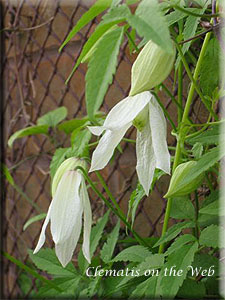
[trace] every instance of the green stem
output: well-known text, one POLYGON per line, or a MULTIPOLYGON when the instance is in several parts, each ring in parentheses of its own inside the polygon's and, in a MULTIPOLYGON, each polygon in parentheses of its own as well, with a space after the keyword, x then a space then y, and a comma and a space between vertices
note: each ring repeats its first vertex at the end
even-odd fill
POLYGON ((182 105, 179 103, 167 87, 163 84, 161 84, 161 86, 166 93, 171 99, 179 109, 183 111, 182 105))
POLYGON ((136 141, 136 140, 125 138, 124 138, 121 140, 129 143, 134 143, 135 145, 136 141))
MULTIPOLYGON (((189 76, 191 80, 191 84, 183 114, 181 122, 181 126, 179 132, 177 143, 176 150, 173 167, 172 174, 178 165, 179 165, 182 153, 181 148, 183 142, 184 136, 184 126, 185 128, 187 122, 191 104, 193 99, 194 94, 194 90, 196 89, 196 81, 198 78, 200 70, 200 68, 210 37, 211 33, 208 33, 205 37, 200 53, 199 57, 194 73, 193 77, 179 45, 176 44, 178 50, 181 56, 183 64, 187 72, 191 74, 191 76, 189 76)), ((164 236, 167 230, 170 217, 170 213, 172 204, 172 198, 168 198, 167 204, 161 236, 164 236)), ((159 249, 159 253, 163 253, 165 245, 164 243, 160 245, 159 249)))
MULTIPOLYGON (((196 82, 198 78, 200 72, 200 68, 206 49, 208 43, 211 35, 211 32, 210 32, 206 34, 204 41, 199 58, 195 69, 194 76, 193 76, 191 71, 185 58, 179 45, 175 42, 176 47, 181 57, 184 66, 189 77, 191 81, 191 86, 190 88, 188 97, 192 98, 194 94, 195 89, 207 109, 217 121, 218 117, 213 110, 209 105, 205 99, 201 91, 196 82)), ((187 114, 187 117, 186 115, 184 116, 185 120, 187 119, 192 101, 189 103, 187 98, 187 100, 186 104, 190 105, 187 108, 187 105, 185 106, 186 110, 185 114, 187 114)))
POLYGON ((43 212, 37 204, 25 194, 22 190, 18 185, 15 184, 11 186, 17 191, 18 195, 19 194, 26 200, 27 200, 29 204, 35 208, 37 212, 41 213, 43 212))
POLYGON ((161 103, 160 99, 156 93, 154 92, 151 93, 154 94, 155 97, 157 101, 162 109, 164 113, 171 125, 174 131, 176 132, 177 130, 176 126, 170 116, 168 112, 165 108, 163 104, 161 103))
POLYGON ((16 265, 21 269, 32 275, 34 277, 45 283, 50 287, 48 288, 53 288, 58 291, 61 292, 63 290, 49 280, 44 277, 29 267, 24 264, 20 261, 15 258, 6 252, 1 253, 9 260, 16 265))
POLYGON ((96 187, 95 185, 89 177, 87 173, 82 167, 78 166, 77 168, 76 166, 76 170, 80 170, 83 174, 83 175, 90 185, 92 189, 104 202, 108 207, 110 209, 111 209, 114 214, 118 216, 118 217, 129 229, 133 234, 136 239, 139 243, 140 244, 144 246, 149 247, 147 243, 141 238, 137 232, 132 229, 131 225, 127 221, 113 206, 104 196, 96 187))
POLYGON ((179 63, 178 72, 178 101, 179 105, 178 110, 178 123, 179 125, 182 119, 183 109, 182 104, 183 106, 183 67, 182 62, 179 63))
POLYGON ((97 171, 95 171, 96 174, 99 179, 101 184, 105 190, 110 199, 113 203, 119 212, 123 217, 125 217, 124 214, 121 209, 115 198, 113 196, 107 185, 104 180, 101 174, 97 171))
POLYGON ((128 38, 134 47, 137 53, 141 52, 140 51, 140 50, 133 39, 127 29, 125 32, 128 38))
POLYGON ((169 7, 174 8, 181 11, 182 12, 186 13, 185 14, 197 17, 206 18, 210 18, 210 19, 214 17, 219 17, 220 15, 219 13, 213 14, 201 14, 195 13, 189 10, 187 10, 177 5, 172 5, 169 7))

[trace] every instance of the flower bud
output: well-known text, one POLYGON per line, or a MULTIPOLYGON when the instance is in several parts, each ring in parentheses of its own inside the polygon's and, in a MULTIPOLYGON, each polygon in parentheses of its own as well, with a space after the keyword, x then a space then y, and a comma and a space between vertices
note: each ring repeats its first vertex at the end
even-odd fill
POLYGON ((135 126, 139 131, 142 131, 149 119, 149 111, 148 107, 145 107, 137 116, 133 121, 132 123, 134 127, 135 126))
POLYGON ((165 52, 161 47, 154 43, 150 40, 144 47, 139 54, 132 67, 131 76, 131 85, 130 96, 133 96, 144 91, 150 90, 164 81, 170 73, 172 69, 175 58, 176 50, 173 44, 173 52, 169 53, 165 52))
POLYGON ((66 171, 75 170, 76 167, 81 166, 82 168, 86 168, 86 162, 75 157, 71 157, 67 159, 60 165, 55 174, 52 183, 52 195, 53 197, 55 193, 58 185, 62 177, 66 171))
POLYGON ((198 178, 196 178, 187 185, 184 186, 182 183, 184 179, 188 176, 189 176, 192 171, 193 167, 198 163, 195 161, 188 161, 190 162, 183 163, 178 166, 175 170, 173 175, 171 179, 168 191, 164 197, 166 198, 171 197, 178 197, 183 196, 189 194, 193 191, 196 190, 201 183, 203 179, 205 173, 201 174, 198 178))

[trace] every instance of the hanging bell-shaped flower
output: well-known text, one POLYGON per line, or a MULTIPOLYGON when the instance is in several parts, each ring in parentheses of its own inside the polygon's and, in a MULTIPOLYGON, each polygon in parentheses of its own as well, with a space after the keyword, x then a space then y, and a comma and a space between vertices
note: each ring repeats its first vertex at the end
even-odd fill
POLYGON ((133 96, 141 92, 150 90, 164 81, 170 73, 172 69, 174 62, 176 53, 175 45, 172 53, 165 52, 161 47, 151 41, 149 41, 144 47, 139 54, 132 67, 131 76, 131 89, 129 95, 133 96))
POLYGON ((85 167, 85 162, 76 158, 69 158, 62 163, 58 169, 53 179, 52 188, 52 192, 53 198, 48 210, 46 218, 43 224, 38 243, 34 251, 34 254, 40 250, 45 241, 45 233, 47 226, 50 220, 50 228, 53 240, 55 244, 55 251, 59 260, 64 267, 68 264, 71 259, 80 236, 82 225, 82 215, 84 216, 83 225, 83 246, 82 248, 84 256, 89 263, 91 262, 90 247, 90 236, 92 220, 92 215, 90 203, 84 178, 81 172, 75 168, 78 166, 85 167))

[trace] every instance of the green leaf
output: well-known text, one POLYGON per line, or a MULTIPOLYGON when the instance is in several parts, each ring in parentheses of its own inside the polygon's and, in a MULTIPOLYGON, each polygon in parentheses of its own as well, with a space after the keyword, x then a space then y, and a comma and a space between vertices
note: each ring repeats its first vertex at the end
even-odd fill
POLYGON ((67 110, 66 107, 63 106, 49 112, 38 119, 37 122, 38 125, 47 125, 51 127, 54 127, 59 123, 66 118, 67 114, 67 110))
POLYGON ((210 226, 205 228, 201 233, 199 240, 200 245, 202 245, 208 247, 218 248, 219 246, 219 231, 223 229, 216 225, 210 225, 210 226))
POLYGON ((131 14, 129 9, 127 5, 126 4, 122 4, 122 5, 115 7, 114 7, 106 14, 102 17, 102 22, 101 20, 100 26, 102 26, 104 24, 108 24, 112 22, 115 24, 117 24, 126 20, 130 14, 131 14))
POLYGON ((112 4, 111 5, 110 10, 114 7, 116 7, 120 4, 121 0, 112 0, 112 4))
POLYGON ((146 275, 145 272, 147 270, 159 269, 160 268, 164 265, 164 254, 150 254, 150 251, 149 254, 140 264, 136 265, 138 266, 134 269, 139 270, 139 276, 146 275))
POLYGON ((53 179, 53 178, 58 168, 61 164, 66 158, 66 154, 69 148, 58 148, 55 152, 52 158, 50 165, 50 174, 52 181, 53 179))
POLYGON ((77 23, 73 28, 68 35, 66 39, 61 46, 59 50, 60 52, 64 47, 80 30, 92 20, 97 16, 103 12, 105 10, 110 7, 112 0, 97 0, 91 8, 85 13, 82 16, 77 23))
POLYGON ((201 273, 202 270, 209 270, 209 268, 213 266, 214 272, 213 277, 214 277, 218 276, 220 271, 219 268, 219 259, 216 257, 209 254, 203 253, 196 253, 194 260, 192 264, 193 270, 193 274, 191 269, 189 272, 190 276, 194 276, 198 277, 201 273))
POLYGON ((142 257, 142 262, 139 264, 134 268, 127 274, 126 274, 125 278, 121 280, 120 284, 118 286, 119 289, 123 288, 128 285, 127 284, 127 283, 136 277, 145 276, 150 276, 150 275, 154 276, 158 276, 160 274, 159 273, 158 269, 162 267, 164 263, 164 255, 162 254, 154 254, 152 255, 149 251, 150 256, 149 254, 145 259, 143 258, 142 257))
POLYGON ((90 140, 92 135, 90 131, 86 128, 82 130, 81 127, 79 127, 72 132, 71 137, 71 145, 72 143, 73 147, 76 147, 77 151, 77 156, 81 155, 84 151, 88 144, 90 140))
MULTIPOLYGON (((110 211, 108 210, 102 218, 98 220, 97 224, 93 227, 92 226, 90 241, 90 256, 92 257, 98 245, 101 238, 106 224, 108 220, 109 214, 110 211)), ((88 263, 84 257, 83 254, 82 249, 79 253, 78 258, 78 264, 80 269, 82 273, 84 273, 89 264, 88 263)))
POLYGON ((182 235, 175 240, 167 250, 165 253, 165 255, 169 255, 174 252, 181 248, 184 245, 190 242, 196 241, 196 239, 193 235, 189 234, 185 234, 183 235, 182 235))
POLYGON ((33 254, 33 250, 28 250, 29 256, 38 269, 45 271, 50 274, 53 275, 57 275, 61 277, 75 276, 78 273, 71 262, 64 268, 62 266, 57 258, 53 249, 47 249, 49 248, 44 249, 42 248, 37 254, 33 254))
POLYGON ((98 41, 104 34, 107 31, 114 26, 117 22, 118 21, 113 21, 115 22, 112 22, 97 26, 94 32, 87 41, 83 47, 80 55, 76 62, 76 63, 71 72, 69 76, 66 81, 67 84, 68 82, 76 70, 77 68, 88 53, 95 45, 98 41))
POLYGON ((78 128, 78 131, 73 133, 72 135, 73 139, 73 143, 72 147, 66 148, 58 148, 55 152, 52 158, 50 165, 50 172, 52 181, 55 174, 55 173, 59 167, 67 158, 74 157, 81 157, 86 156, 86 152, 88 143, 91 137, 91 134, 88 129, 87 129, 80 131, 80 128, 78 128))
POLYGON ((172 199, 171 211, 170 215, 172 218, 179 219, 187 219, 194 220, 195 218, 195 211, 194 207, 192 203, 189 199, 188 197, 178 197, 172 199))
POLYGON ((217 225, 219 224, 219 220, 218 216, 211 215, 201 214, 200 214, 198 218, 198 224, 199 226, 204 228, 205 227, 212 225, 212 224, 217 225))
POLYGON ((45 218, 47 214, 46 213, 42 213, 40 214, 35 216, 31 218, 25 223, 23 227, 23 231, 25 231, 29 226, 35 222, 36 222, 45 218))
MULTIPOLYGON (((23 296, 23 299, 28 293, 31 299, 34 293, 34 289, 32 289, 33 285, 32 279, 24 272, 21 273, 20 273, 17 280, 17 285, 18 283, 21 293, 20 291, 20 296, 23 296)), ((36 286, 36 281, 35 284, 36 286)), ((49 286, 48 287, 49 289, 49 286)))
POLYGON ((111 259, 117 242, 119 234, 120 226, 120 221, 119 219, 115 227, 108 237, 107 240, 103 246, 103 247, 100 254, 102 260, 106 263, 110 262, 111 259))
POLYGON ((145 195, 145 192, 141 184, 139 183, 138 183, 136 188, 132 193, 130 197, 128 207, 127 220, 129 220, 131 214, 131 226, 133 227, 134 222, 135 218, 136 212, 138 205, 142 199, 145 195))
POLYGON ((122 261, 123 261, 142 262, 144 259, 150 255, 152 255, 148 248, 142 246, 136 245, 138 246, 132 246, 127 248, 122 251, 112 260, 113 262, 122 261))
MULTIPOLYGON (((140 202, 143 198, 145 196, 145 192, 141 184, 138 182, 136 189, 133 191, 130 197, 128 207, 127 220, 129 220, 131 215, 131 224, 133 228, 133 225, 135 220, 136 212, 138 206, 140 202)), ((150 193, 152 191, 154 187, 156 182, 165 174, 162 170, 158 169, 155 169, 155 170, 152 182, 150 189, 150 193)))
POLYGON ((204 145, 210 145, 217 144, 219 143, 220 133, 220 127, 219 125, 215 125, 213 126, 212 126, 202 133, 192 138, 190 138, 186 140, 189 144, 193 145, 196 143, 200 143, 204 145))
POLYGON ((219 201, 215 201, 211 203, 205 207, 199 210, 200 215, 201 214, 214 215, 219 216, 223 216, 224 214, 224 209, 221 209, 219 201))
POLYGON ((201 143, 197 142, 198 143, 195 143, 191 150, 193 155, 195 159, 200 159, 201 155, 202 157, 203 149, 203 145, 201 143))
POLYGON ((40 298, 44 299, 49 298, 55 298, 59 299, 59 297, 65 299, 67 298, 70 299, 74 298, 75 293, 81 278, 80 276, 72 276, 74 277, 70 277, 56 278, 51 281, 63 291, 61 292, 56 291, 54 288, 49 288, 49 286, 45 285, 40 288, 35 296, 35 298, 40 298))
POLYGON ((88 123, 88 118, 86 117, 82 119, 74 119, 66 121, 58 125, 57 127, 60 131, 64 131, 66 134, 70 134, 72 132, 76 129, 85 125, 88 123))
POLYGON ((163 298, 171 298, 175 297, 180 287, 183 283, 186 277, 188 271, 188 267, 193 263, 194 257, 195 254, 198 249, 198 242, 193 243, 195 244, 185 245, 181 248, 175 252, 168 256, 168 260, 161 272, 160 275, 162 276, 161 279, 160 283, 161 293, 160 293, 163 298), (172 267, 176 270, 182 270, 180 276, 176 275, 176 276, 165 275, 172 271, 172 267))
POLYGON ((211 203, 215 201, 219 201, 220 191, 221 190, 213 190, 215 191, 211 192, 209 196, 207 196, 201 204, 201 208, 205 207, 211 203))
POLYGON ((130 299, 136 299, 140 298, 149 299, 156 299, 157 282, 158 278, 157 276, 152 276, 140 284, 136 286, 136 287, 131 294, 129 298, 130 299))
MULTIPOLYGON (((194 36, 196 32, 199 22, 201 18, 199 17, 192 16, 188 16, 184 26, 184 30, 183 35, 184 40, 186 40, 194 36)), ((190 42, 185 43, 182 48, 183 54, 185 54, 188 50, 191 44, 191 40, 190 42)), ((194 13, 203 14, 206 8, 202 9, 194 9, 192 10, 194 13)))
POLYGON ((204 94, 209 96, 211 97, 213 92, 218 85, 219 83, 219 76, 220 72, 219 67, 219 58, 220 48, 218 40, 214 36, 209 42, 201 65, 200 74, 200 78, 199 80, 200 86, 204 94))
POLYGON ((134 45, 135 43, 136 35, 136 31, 134 28, 130 31, 129 35, 130 33, 130 38, 128 38, 128 41, 129 51, 132 56, 133 51, 136 51, 136 49, 134 45))
POLYGON ((120 284, 121 280, 122 279, 118 276, 112 277, 114 276, 109 276, 108 278, 107 276, 103 282, 103 292, 100 299, 105 299, 109 298, 109 294, 110 295, 110 299, 118 299, 120 298, 122 294, 121 291, 116 291, 117 286, 120 284))
POLYGON ((90 254, 92 257, 94 253, 102 236, 103 232, 107 222, 108 222, 109 212, 111 211, 107 211, 105 214, 92 229, 91 234, 90 250, 90 254))
POLYGON ((187 16, 185 13, 178 11, 180 10, 176 10, 172 12, 171 13, 166 15, 166 19, 169 26, 170 26, 175 23, 181 20, 187 16))
POLYGON ((90 281, 88 286, 86 295, 88 296, 88 299, 91 299, 93 296, 97 294, 99 285, 100 283, 101 278, 97 276, 98 277, 96 277, 90 281))
MULTIPOLYGON (((192 16, 188 16, 185 23, 183 33, 183 40, 187 40, 192 37, 195 36, 198 25, 201 18, 200 17, 192 16)), ((190 42, 187 42, 183 45, 182 50, 183 54, 185 54, 189 49, 191 45, 192 41, 188 41, 190 42)), ((206 8, 206 6, 202 9, 195 8, 193 9, 188 9, 194 13, 203 14, 206 8)), ((175 66, 176 70, 181 60, 181 58, 179 54, 176 62, 175 66)))
POLYGON ((206 294, 206 289, 204 283, 201 281, 198 282, 190 279, 186 279, 178 292, 177 296, 180 300, 180 298, 189 299, 204 299, 204 298, 206 294))
POLYGON ((47 125, 34 125, 20 130, 15 132, 9 139, 8 142, 8 146, 11 147, 12 147, 13 143, 16 139, 21 138, 27 136, 39 134, 47 134, 49 126, 47 125))
MULTIPOLYGON (((192 172, 188 172, 190 173, 185 177, 179 181, 179 186, 177 187, 180 191, 193 181, 197 179, 202 173, 206 171, 222 158, 225 154, 225 148, 224 144, 220 144, 222 145, 215 147, 205 154, 198 160, 196 165, 192 168, 192 172)), ((174 195, 176 191, 174 188, 174 195)))
POLYGON ((132 5, 138 3, 136 2, 140 2, 140 0, 126 0, 126 4, 128 5, 132 5))
POLYGON ((172 240, 174 238, 184 229, 189 228, 193 228, 195 226, 194 222, 190 222, 186 221, 185 222, 181 222, 176 224, 169 228, 165 235, 161 237, 153 247, 156 247, 163 243, 165 243, 172 240))
POLYGON ((157 0, 142 0, 137 9, 134 15, 130 15, 127 20, 130 25, 135 28, 138 34, 142 37, 146 38, 147 40, 151 40, 166 51, 166 52, 171 53, 173 52, 173 47, 172 42, 169 31, 167 21, 166 23, 166 18, 162 13, 160 9, 159 4, 157 0))
POLYGON ((208 296, 209 295, 213 295, 218 296, 213 298, 216 299, 214 298, 219 299, 222 297, 218 294, 221 294, 220 283, 220 282, 217 278, 213 277, 209 277, 211 278, 207 278, 204 283, 205 283, 206 288, 208 296))
POLYGON ((122 42, 123 34, 123 27, 118 27, 106 33, 99 42, 98 46, 93 54, 90 59, 88 66, 88 70, 85 77, 86 83, 86 100, 87 112, 90 119, 93 121, 94 115, 101 105, 109 85, 112 83, 113 77, 116 70, 117 61, 117 57, 119 53, 120 46, 122 42))

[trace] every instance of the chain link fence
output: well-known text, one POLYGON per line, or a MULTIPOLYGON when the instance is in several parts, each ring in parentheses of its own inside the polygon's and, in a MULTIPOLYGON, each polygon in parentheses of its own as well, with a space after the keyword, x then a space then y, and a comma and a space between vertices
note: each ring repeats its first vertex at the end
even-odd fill
MULTIPOLYGON (((38 117, 60 106, 65 106, 68 110, 68 119, 86 116, 85 101, 85 78, 86 66, 81 64, 67 86, 65 82, 76 59, 79 55, 84 44, 98 23, 98 18, 88 25, 59 53, 58 48, 69 32, 93 1, 39 0, 28 0, 14 1, 6 0, 2 2, 3 8, 2 16, 4 23, 4 54, 3 58, 4 98, 3 104, 4 124, 4 160, 12 175, 16 185, 13 187, 5 181, 3 236, 4 250, 25 263, 28 259, 27 248, 34 249, 38 239, 42 222, 36 222, 24 231, 23 227, 27 220, 40 212, 46 212, 51 201, 49 167, 52 155, 55 149, 45 136, 37 135, 16 140, 11 149, 7 147, 7 140, 16 131, 36 123, 38 117)), ((128 143, 122 143, 123 153, 116 153, 115 159, 101 172, 122 209, 126 212, 131 191, 136 187, 137 179, 135 171, 136 160, 135 153, 135 145, 128 143)), ((157 184, 150 196, 143 199, 137 209, 134 229, 144 237, 160 235, 165 207, 165 201, 163 197, 168 187, 168 177, 164 176, 157 184)), ((134 56, 129 53, 128 41, 124 40, 118 59, 118 70, 105 98, 102 109, 105 113, 120 100, 127 96, 130 88, 130 73, 134 56)), ((21 279, 20 272, 12 263, 4 261, 4 294, 6 298, 14 298, 23 295, 28 297, 32 289, 35 289, 35 282, 25 291, 21 291, 20 283, 21 279)), ((104 204, 90 191, 94 222, 105 212, 104 204)), ((175 107, 171 99, 165 91, 161 91, 161 100, 176 123, 175 107)), ((205 112, 201 104, 195 100, 193 104, 192 117, 199 122, 205 121, 205 112)), ((176 96, 177 86, 173 87, 173 73, 165 83, 169 90, 176 96)), ((66 135, 59 134, 59 142, 61 147, 69 147, 69 140, 66 135)), ((171 128, 168 123, 168 141, 172 147, 175 142, 174 137, 170 134, 171 128)), ((47 236, 46 246, 53 247, 50 232, 47 236)), ((127 138, 135 138, 135 130, 131 129, 127 134, 127 138)), ((112 226, 115 221, 112 217, 110 221, 112 226)), ((92 175, 94 181, 98 181, 96 177, 92 175)), ((76 253, 73 260, 76 264, 76 253)))

